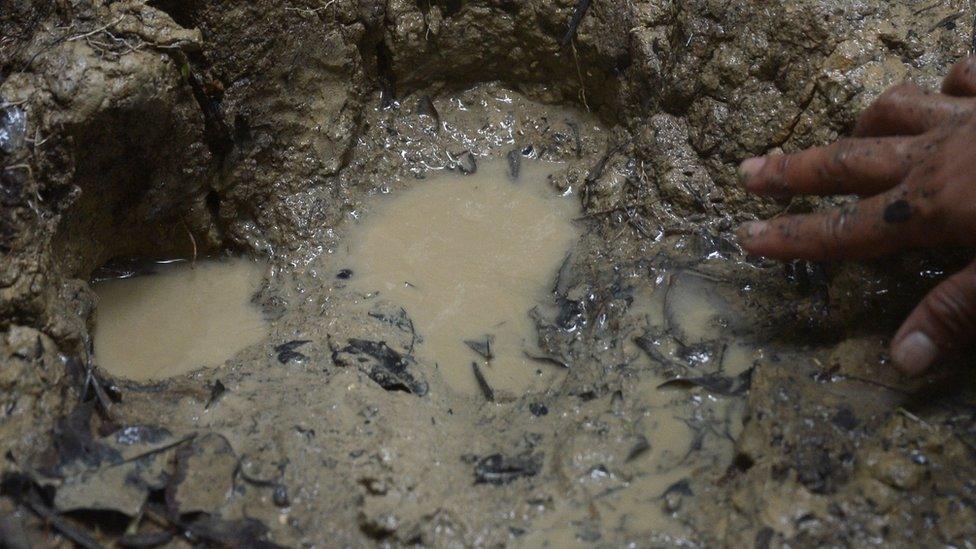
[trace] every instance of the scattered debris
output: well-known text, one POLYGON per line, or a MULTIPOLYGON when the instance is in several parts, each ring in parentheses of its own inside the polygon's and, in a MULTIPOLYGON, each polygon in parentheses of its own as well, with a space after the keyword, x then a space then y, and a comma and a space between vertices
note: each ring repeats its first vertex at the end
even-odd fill
POLYGON ((376 319, 390 324, 396 327, 400 330, 411 335, 411 341, 407 353, 412 354, 416 344, 423 340, 417 333, 413 321, 407 314, 405 308, 399 307, 393 310, 388 309, 384 310, 384 304, 381 303, 368 312, 369 316, 376 319))
POLYGON ((625 461, 630 462, 645 454, 651 449, 650 441, 643 435, 638 435, 636 441, 629 451, 625 461))
POLYGON ((690 482, 687 478, 679 481, 668 487, 660 497, 663 501, 663 507, 666 512, 673 513, 679 510, 685 497, 693 496, 693 492, 690 486, 690 482))
POLYGON ((44 503, 42 496, 38 487, 27 474, 17 473, 6 473, 0 481, 0 494, 11 498, 27 508, 47 523, 55 530, 79 546, 88 549, 101 549, 102 545, 80 528, 73 525, 44 503))
POLYGON ((582 300, 578 300, 562 298, 558 298, 559 313, 555 322, 558 327, 567 332, 573 332, 583 327, 587 324, 586 312, 587 312, 586 302, 582 300))
POLYGON ((492 350, 492 345, 495 339, 494 335, 485 335, 484 339, 474 340, 465 340, 464 343, 475 352, 481 356, 486 360, 492 360, 494 357, 492 350))
MULTIPOLYGON (((227 391, 227 390, 223 383, 218 379, 213 384, 211 388, 211 393, 207 403, 205 406, 205 410, 211 408, 227 391)), ((280 359, 280 353, 279 355, 279 361, 280 359)))
POLYGON ((94 404, 91 400, 77 406, 66 416, 58 420, 53 429, 50 446, 40 457, 40 462, 34 467, 41 474, 50 478, 64 478, 84 470, 98 467, 103 463, 117 463, 122 460, 119 452, 94 439, 92 435, 91 424, 94 404))
POLYGON ((300 352, 296 351, 296 349, 306 344, 311 342, 311 340, 294 340, 274 347, 277 354, 277 360, 282 364, 286 364, 292 361, 300 362, 308 358, 307 356, 300 352))
POLYGON ((336 278, 342 280, 348 280, 352 278, 354 271, 350 269, 342 269, 337 273, 336 278))
POLYGON ((508 170, 508 175, 510 180, 515 181, 519 180, 521 170, 522 154, 519 149, 513 149, 506 154, 508 170))
POLYGON ((541 469, 542 463, 541 455, 527 455, 515 457, 508 457, 501 454, 493 454, 482 458, 475 465, 475 484, 486 484, 503 485, 518 479, 537 475, 541 469))
POLYGON ((569 365, 564 361, 558 357, 546 354, 536 353, 531 353, 527 351, 524 351, 524 355, 531 360, 548 363, 564 368, 568 369, 569 365))
POLYGON ((437 132, 440 130, 441 122, 440 116, 429 95, 423 95, 418 101, 416 113, 421 116, 429 117, 433 123, 430 128, 432 132, 437 132))
POLYGON ((736 376, 732 377, 719 374, 710 374, 699 377, 676 377, 658 385, 658 389, 673 387, 701 387, 712 393, 724 396, 739 396, 745 394, 751 386, 753 367, 736 376))
POLYGON ((472 369, 480 389, 486 400, 490 402, 495 402, 495 397, 494 392, 484 376, 482 371, 477 362, 472 362, 472 369))
POLYGON ((419 379, 408 370, 410 360, 393 350, 384 342, 376 342, 352 338, 345 347, 333 353, 333 360, 337 365, 345 367, 356 366, 387 391, 405 391, 421 396, 425 395, 428 390, 428 384, 424 381, 419 379))
POLYGON ((94 341, 90 334, 85 336, 84 340, 85 350, 85 357, 84 366, 85 374, 84 385, 81 392, 82 400, 85 401, 94 400, 99 406, 102 414, 109 418, 112 417, 111 406, 112 408, 112 400, 107 393, 105 387, 110 385, 101 376, 95 366, 94 359, 94 341))
POLYGON ((288 495, 287 487, 282 484, 277 484, 273 492, 272 500, 275 505, 279 507, 288 507, 290 504, 290 499, 288 495))
POLYGON ((458 158, 456 162, 457 168, 462 174, 467 175, 477 173, 477 163, 474 155, 468 151, 464 151, 458 158))
POLYGON ((549 411, 547 406, 540 403, 534 402, 529 404, 529 410, 535 417, 539 417, 547 415, 549 411))
POLYGON ((932 27, 933 31, 940 28, 946 30, 950 31, 955 29, 957 25, 957 21, 964 15, 961 11, 957 13, 954 13, 947 16, 942 19, 932 27))

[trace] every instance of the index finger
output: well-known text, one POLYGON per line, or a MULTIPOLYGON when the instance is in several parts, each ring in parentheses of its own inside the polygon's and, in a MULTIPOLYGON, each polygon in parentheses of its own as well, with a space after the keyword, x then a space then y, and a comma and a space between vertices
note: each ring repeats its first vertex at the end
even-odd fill
POLYGON ((924 230, 930 222, 907 198, 907 193, 902 190, 894 190, 859 202, 850 206, 811 214, 786 216, 763 222, 748 223, 739 228, 739 239, 744 248, 750 253, 780 260, 801 259, 816 261, 874 258, 924 244, 939 244, 933 241, 942 231, 924 230))
POLYGON ((740 168, 746 189, 757 194, 778 198, 804 194, 823 195, 837 195, 848 194, 871 195, 889 189, 902 181, 912 166, 912 150, 919 137, 887 137, 870 139, 843 139, 827 146, 808 149, 794 154, 776 155, 747 160, 740 168))

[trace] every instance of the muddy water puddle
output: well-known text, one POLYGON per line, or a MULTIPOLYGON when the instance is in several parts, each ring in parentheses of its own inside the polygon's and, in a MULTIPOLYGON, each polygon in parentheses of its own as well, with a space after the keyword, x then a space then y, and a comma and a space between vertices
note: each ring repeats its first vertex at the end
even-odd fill
POLYGON ((130 270, 123 277, 98 280, 93 287, 98 299, 94 336, 95 355, 99 366, 112 375, 136 381, 154 381, 185 374, 203 367, 218 367, 242 349, 263 339, 269 330, 259 307, 251 302, 264 273, 264 264, 241 258, 199 261, 194 264, 185 261, 157 263, 133 276, 130 270))
MULTIPOLYGON (((481 162, 475 174, 440 173, 393 196, 377 199, 366 218, 349 234, 347 254, 337 265, 350 270, 347 286, 370 302, 383 299, 403 308, 418 336, 414 351, 420 365, 434 367, 454 391, 479 398, 482 391, 470 364, 475 361, 492 390, 516 396, 562 391, 567 378, 565 369, 528 358, 538 347, 538 330, 529 313, 535 306, 548 311, 555 282, 569 252, 579 246, 578 199, 559 196, 546 181, 556 165, 523 160, 521 178, 513 182, 505 160, 481 162)), ((594 523, 595 531, 626 533, 642 532, 666 543, 683 543, 693 536, 688 527, 674 518, 682 505, 691 505, 693 479, 728 466, 742 425, 743 395, 748 388, 752 366, 764 355, 760 347, 737 335, 743 322, 737 288, 690 269, 667 268, 641 282, 627 319, 639 341, 626 349, 634 376, 624 385, 622 401, 629 403, 626 450, 620 455, 595 445, 586 435, 571 435, 553 456, 589 503, 565 502, 546 509, 519 543, 528 547, 580 546, 587 535, 580 525, 594 523)), ((559 413, 600 416, 600 400, 559 413)))
POLYGON ((492 389, 520 395, 526 391, 543 389, 561 374, 560 367, 528 359, 527 354, 535 349, 536 331, 528 312, 551 291, 552 280, 579 233, 572 221, 579 211, 578 199, 558 195, 546 178, 558 165, 522 159, 516 177, 510 163, 502 160, 481 162, 475 174, 463 175, 453 172, 436 175, 410 190, 379 204, 350 238, 348 265, 354 274, 350 284, 359 291, 402 305, 418 333, 417 355, 437 368, 447 383, 457 391, 473 395, 482 391, 473 363, 492 389))

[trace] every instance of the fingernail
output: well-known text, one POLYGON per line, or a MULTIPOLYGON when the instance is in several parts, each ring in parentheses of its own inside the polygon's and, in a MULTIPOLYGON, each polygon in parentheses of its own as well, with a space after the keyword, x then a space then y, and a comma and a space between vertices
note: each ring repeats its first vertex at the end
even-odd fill
POLYGON ((741 163, 738 170, 739 176, 742 181, 745 181, 753 177, 759 173, 766 163, 766 157, 754 157, 746 160, 741 163))
POLYGON ((909 374, 918 374, 930 367, 937 358, 939 351, 932 339, 922 332, 913 332, 900 341, 892 351, 892 357, 898 367, 909 374))
POLYGON ((768 223, 759 221, 743 223, 737 230, 737 235, 740 240, 746 240, 754 238, 766 231, 768 223))

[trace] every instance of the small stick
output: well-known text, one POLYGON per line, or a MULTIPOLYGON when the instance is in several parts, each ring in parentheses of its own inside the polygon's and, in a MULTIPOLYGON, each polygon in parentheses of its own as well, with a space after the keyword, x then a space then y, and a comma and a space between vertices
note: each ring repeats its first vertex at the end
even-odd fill
POLYGON ((94 350, 93 339, 89 336, 85 336, 85 364, 86 376, 84 385, 81 392, 81 399, 84 400, 89 388, 93 388, 95 396, 105 415, 110 419, 112 418, 111 408, 112 404, 110 399, 101 385, 101 381, 95 372, 94 357, 94 350))
POLYGON ((583 104, 587 111, 588 112, 592 112, 588 104, 586 97, 586 93, 585 86, 583 78, 578 59, 577 52, 575 45, 575 40, 572 43, 572 50, 574 58, 575 64, 580 86, 580 97, 583 104))
POLYGON ((189 237, 192 246, 192 250, 191 269, 194 269, 198 254, 198 250, 197 245, 195 238, 190 230, 188 225, 182 217, 181 222, 189 237))
POLYGON ((101 549, 103 546, 82 530, 74 526, 49 507, 44 504, 39 495, 34 491, 29 496, 25 502, 29 509, 64 536, 85 549, 101 549))
POLYGON ((29 177, 33 177, 33 173, 32 169, 30 165, 25 163, 17 164, 4 167, 4 171, 9 171, 18 170, 18 169, 27 171, 29 177))
POLYGON ((976 55, 976 16, 975 14, 972 27, 971 42, 970 55, 976 55))
POLYGON ((104 31, 110 27, 114 26, 121 22, 127 15, 121 15, 118 19, 90 32, 77 35, 71 37, 66 40, 69 42, 85 38, 86 38, 104 31))
POLYGON ((486 400, 490 402, 494 402, 495 398, 493 390, 485 378, 481 369, 476 362, 472 362, 472 368, 480 389, 482 392, 486 400))

